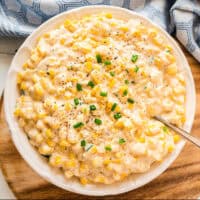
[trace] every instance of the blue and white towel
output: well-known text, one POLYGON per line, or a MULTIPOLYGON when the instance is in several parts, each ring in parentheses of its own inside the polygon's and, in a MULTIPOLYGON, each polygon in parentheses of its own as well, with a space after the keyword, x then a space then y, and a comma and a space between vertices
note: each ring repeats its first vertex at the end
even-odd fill
POLYGON ((175 35, 176 37, 196 59, 200 62, 200 1, 196 0, 0 0, 0 36, 19 37, 25 37, 29 35, 35 28, 48 19, 57 14, 71 9, 83 6, 90 5, 111 5, 123 7, 128 9, 133 10, 145 16, 146 16, 165 29, 171 34, 175 35))

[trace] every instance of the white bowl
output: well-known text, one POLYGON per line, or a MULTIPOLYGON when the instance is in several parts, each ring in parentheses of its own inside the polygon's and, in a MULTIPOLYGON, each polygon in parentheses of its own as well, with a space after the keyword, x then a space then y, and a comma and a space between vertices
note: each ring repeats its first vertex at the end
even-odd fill
POLYGON ((176 158, 182 149, 185 143, 184 141, 179 142, 174 152, 169 155, 160 163, 153 164, 151 168, 148 172, 130 176, 122 182, 109 185, 100 184, 96 185, 89 185, 83 186, 75 179, 71 179, 67 180, 61 172, 50 167, 46 161, 35 149, 29 142, 26 135, 20 128, 16 119, 13 114, 18 95, 16 83, 16 73, 21 69, 23 64, 29 56, 30 51, 34 46, 37 38, 43 33, 52 29, 67 18, 79 18, 84 15, 93 14, 98 12, 105 11, 112 13, 114 17, 126 20, 132 18, 136 18, 159 29, 173 47, 174 48, 178 64, 181 69, 185 71, 186 85, 187 89, 186 112, 186 117, 187 119, 184 127, 187 131, 191 130, 195 112, 195 102, 196 100, 194 83, 190 68, 184 55, 175 41, 163 30, 149 20, 140 15, 129 10, 110 6, 90 6, 84 7, 65 12, 57 16, 52 18, 43 24, 32 33, 25 41, 15 55, 8 73, 5 91, 4 102, 6 117, 8 123, 11 131, 13 141, 21 155, 26 161, 40 176, 57 186, 66 190, 80 194, 97 196, 110 195, 114 195, 130 191, 146 184, 153 180, 169 167, 169 166, 176 158))

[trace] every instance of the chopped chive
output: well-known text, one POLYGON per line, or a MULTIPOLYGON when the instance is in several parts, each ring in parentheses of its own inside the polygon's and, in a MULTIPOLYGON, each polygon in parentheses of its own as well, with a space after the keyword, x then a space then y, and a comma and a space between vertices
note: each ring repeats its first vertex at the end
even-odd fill
POLYGON ((114 77, 115 75, 115 73, 114 72, 110 72, 110 75, 114 77))
POLYGON ((168 49, 165 51, 168 53, 172 52, 168 49))
POLYGON ((127 80, 124 81, 125 84, 129 84, 129 81, 127 80))
POLYGON ((102 63, 102 59, 100 54, 97 54, 96 57, 97 63, 102 63))
POLYGON ((105 150, 108 151, 112 151, 112 150, 111 146, 105 146, 105 150))
POLYGON ((85 140, 81 140, 81 143, 80 143, 82 147, 85 147, 86 145, 86 141, 85 140))
POLYGON ((128 103, 132 103, 131 104, 135 103, 135 101, 133 99, 129 98, 127 99, 128 103))
POLYGON ((115 115, 114 113, 114 118, 117 119, 121 118, 122 117, 120 113, 116 113, 115 115))
POLYGON ((131 60, 134 64, 138 59, 138 55, 134 54, 133 54, 131 58, 131 60))
POLYGON ((144 86, 144 89, 147 89, 147 86, 144 86))
POLYGON ((117 103, 114 103, 112 106, 111 111, 114 111, 117 106, 117 103))
POLYGON ((137 65, 134 69, 135 72, 137 73, 139 71, 139 67, 137 65))
POLYGON ((90 81, 89 81, 87 85, 91 87, 92 89, 95 85, 94 82, 90 81))
POLYGON ((77 91, 82 91, 82 85, 78 83, 77 82, 76 87, 77 91))
POLYGON ((77 98, 74 99, 74 104, 77 105, 79 105, 79 99, 77 98))
POLYGON ((164 132, 168 132, 168 128, 166 126, 162 126, 164 127, 162 128, 164 132))
POLYGON ((105 63, 103 64, 107 65, 111 65, 111 61, 107 60, 103 62, 105 63))
POLYGON ((85 146, 85 151, 89 151, 93 146, 93 144, 89 144, 85 146))
POLYGON ((74 127, 72 128, 79 128, 83 126, 85 124, 82 122, 78 122, 72 126, 74 127))
POLYGON ((122 144, 126 142, 125 139, 121 138, 119 140, 119 144, 122 144))
POLYGON ((94 121, 97 125, 101 125, 102 124, 102 120, 97 118, 96 117, 94 121))
POLYGON ((107 97, 107 92, 100 92, 100 96, 107 97))
POLYGON ((96 106, 94 105, 90 105, 90 111, 92 111, 96 110, 96 106))
POLYGON ((123 92, 123 96, 126 96, 128 94, 128 90, 124 90, 123 92))

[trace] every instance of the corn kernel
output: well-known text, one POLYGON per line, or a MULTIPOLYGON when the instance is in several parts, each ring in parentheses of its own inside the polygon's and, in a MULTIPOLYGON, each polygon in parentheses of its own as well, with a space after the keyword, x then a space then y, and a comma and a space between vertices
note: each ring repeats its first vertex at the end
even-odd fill
POLYGON ((112 161, 115 163, 119 163, 117 164, 121 163, 122 160, 120 159, 116 159, 112 161))
POLYGON ((97 150, 96 146, 93 146, 90 151, 90 152, 94 154, 98 151, 97 150))
POLYGON ((120 112, 121 110, 120 106, 118 104, 115 109, 116 112, 120 112))
POLYGON ((150 29, 148 35, 149 33, 149 37, 152 38, 156 37, 157 35, 157 30, 155 29, 150 29))
POLYGON ((118 120, 115 124, 115 127, 118 128, 124 128, 124 124, 122 120, 118 120))
POLYGON ((61 38, 60 40, 60 44, 63 45, 65 44, 66 39, 65 38, 61 38))
POLYGON ((44 33, 43 36, 45 38, 49 38, 50 36, 50 34, 48 33, 44 33))
POLYGON ((122 152, 118 152, 114 155, 118 158, 122 158, 123 157, 123 153, 122 152))
POLYGON ((66 161, 64 165, 65 165, 66 168, 70 168, 75 167, 76 164, 74 160, 73 159, 71 160, 66 161))
POLYGON ((97 86, 96 86, 92 89, 91 94, 92 96, 96 96, 100 91, 100 88, 97 86))
POLYGON ((76 157, 74 153, 69 153, 69 158, 71 159, 75 159, 76 157))
POLYGON ((137 30, 136 30, 132 33, 133 37, 140 38, 141 36, 141 31, 137 30))
POLYGON ((55 145, 55 144, 52 140, 48 139, 47 138, 46 143, 47 143, 49 147, 54 147, 55 145))
POLYGON ((122 85, 124 86, 120 86, 119 89, 120 92, 123 96, 124 90, 125 92, 128 88, 127 85, 122 85))
POLYGON ((104 165, 107 165, 111 163, 111 160, 109 159, 105 159, 103 162, 104 165))
POLYGON ((105 177, 101 175, 99 175, 95 178, 95 182, 101 183, 105 183, 105 177))
POLYGON ((177 72, 177 65, 175 63, 173 64, 168 65, 166 70, 168 74, 173 75, 175 75, 177 72))
POLYGON ((119 29, 125 32, 126 32, 130 29, 126 26, 122 26, 120 27, 119 28, 119 29))
POLYGON ((108 85, 111 89, 112 88, 115 86, 116 80, 115 79, 111 79, 113 80, 109 81, 108 85))
POLYGON ((60 141, 59 145, 62 147, 68 147, 70 145, 67 141, 63 139, 63 140, 60 141))
POLYGON ((70 31, 70 32, 74 32, 75 31, 75 27, 69 19, 67 19, 66 21, 65 19, 64 26, 64 27, 70 31))
POLYGON ((172 63, 174 63, 176 59, 175 58, 172 54, 166 54, 167 59, 172 63))
POLYGON ((46 56, 46 52, 43 50, 42 50, 40 46, 36 46, 38 47, 36 48, 39 55, 39 56, 43 57, 46 56))
POLYGON ((156 56, 154 59, 154 62, 157 67, 160 68, 164 65, 163 64, 160 58, 156 56))
POLYGON ((87 165, 83 163, 80 163, 80 167, 79 168, 81 173, 84 173, 87 169, 87 165))
POLYGON ((164 47, 171 52, 173 50, 172 47, 173 46, 167 45, 164 47))
POLYGON ((81 184, 85 185, 89 182, 88 181, 85 177, 81 177, 80 180, 81 184))
POLYGON ((134 104, 130 104, 129 102, 128 107, 129 109, 133 109, 134 108, 134 104))
POLYGON ((34 90, 36 94, 36 95, 41 96, 45 93, 44 92, 40 84, 35 84, 34 86, 34 90))
POLYGON ((65 110, 69 112, 70 110, 71 112, 72 106, 69 102, 68 102, 66 103, 65 104, 65 110))
POLYGON ((88 71, 88 73, 92 71, 92 62, 89 61, 85 63, 85 67, 87 73, 88 71))
POLYGON ((24 63, 23 65, 23 69, 27 69, 29 67, 28 63, 24 63))
POLYGON ((18 117, 21 115, 21 109, 20 108, 16 108, 14 112, 14 114, 17 118, 18 117))
POLYGON ((53 134, 51 130, 50 129, 46 129, 45 134, 48 138, 52 138, 53 136, 53 134))
POLYGON ((174 146, 173 145, 169 145, 168 148, 168 152, 170 153, 174 150, 174 146))
POLYGON ((179 142, 180 140, 180 136, 178 135, 174 135, 173 138, 175 143, 179 142))
POLYGON ((145 143, 145 138, 144 137, 140 137, 136 140, 138 140, 138 142, 145 143))
POLYGON ((19 85, 22 81, 23 77, 21 73, 19 72, 17 75, 17 82, 19 85))
POLYGON ((110 18, 112 18, 112 14, 111 13, 107 13, 105 14, 106 18, 112 19, 110 18))
POLYGON ((24 82, 21 82, 20 87, 20 89, 25 90, 27 89, 27 85, 26 82, 22 81, 24 82))
POLYGON ((55 159, 54 163, 55 161, 55 165, 57 165, 61 164, 61 160, 62 161, 60 156, 56 156, 55 159))

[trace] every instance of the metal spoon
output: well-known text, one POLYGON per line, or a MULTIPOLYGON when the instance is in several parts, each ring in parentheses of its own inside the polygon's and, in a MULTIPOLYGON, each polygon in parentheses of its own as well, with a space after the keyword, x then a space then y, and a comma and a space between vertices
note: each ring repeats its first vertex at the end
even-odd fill
POLYGON ((200 139, 197 138, 191 135, 186 131, 180 128, 173 125, 162 118, 163 117, 158 116, 154 116, 154 120, 155 119, 161 122, 171 129, 179 134, 189 141, 191 142, 200 148, 200 139))

